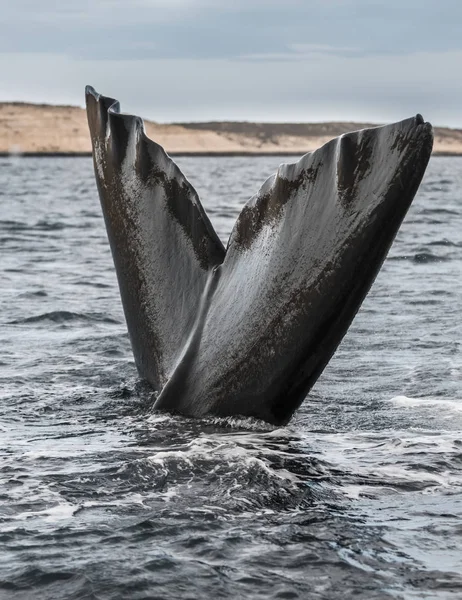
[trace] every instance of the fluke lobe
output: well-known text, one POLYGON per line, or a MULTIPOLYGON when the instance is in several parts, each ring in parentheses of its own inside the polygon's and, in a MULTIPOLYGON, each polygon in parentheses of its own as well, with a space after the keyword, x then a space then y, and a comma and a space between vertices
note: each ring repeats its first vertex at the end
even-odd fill
POLYGON ((432 127, 419 116, 395 124, 348 133, 303 156, 296 164, 283 164, 242 209, 225 250, 200 203, 197 193, 162 147, 147 138, 141 118, 120 113, 119 103, 86 87, 86 100, 97 184, 114 261, 131 342, 139 374, 159 392, 154 407, 200 417, 205 414, 253 416, 275 424, 287 423, 327 364, 347 330, 375 278, 424 175, 433 145, 432 127))

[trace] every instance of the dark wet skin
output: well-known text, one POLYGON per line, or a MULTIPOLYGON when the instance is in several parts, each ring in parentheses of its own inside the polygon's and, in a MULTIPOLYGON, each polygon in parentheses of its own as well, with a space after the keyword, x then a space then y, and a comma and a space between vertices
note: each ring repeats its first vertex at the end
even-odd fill
POLYGON ((163 149, 146 137, 139 118, 120 114, 117 103, 87 88, 87 110, 94 151, 95 172, 138 373, 159 392, 154 408, 196 416, 208 414, 253 416, 275 424, 287 423, 315 383, 341 341, 372 284, 421 182, 431 153, 433 138, 431 126, 419 116, 395 124, 346 134, 290 165, 284 165, 242 209, 225 251, 199 201, 195 191, 163 149))

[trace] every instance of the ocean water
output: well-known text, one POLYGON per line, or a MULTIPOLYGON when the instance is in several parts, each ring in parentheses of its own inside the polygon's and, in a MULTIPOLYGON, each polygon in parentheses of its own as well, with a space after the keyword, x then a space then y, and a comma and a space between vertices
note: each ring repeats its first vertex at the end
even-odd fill
MULTIPOLYGON (((462 598, 462 159, 433 157, 424 181, 377 280, 341 346, 313 390, 288 427, 276 429, 257 421, 238 419, 189 419, 152 412, 150 390, 137 379, 89 158, 39 159, 15 157, 0 159, 0 598, 11 599, 280 599, 435 599, 462 598)), ((284 159, 276 157, 237 158, 182 158, 177 161, 197 189, 220 236, 225 241, 244 202, 284 159)))

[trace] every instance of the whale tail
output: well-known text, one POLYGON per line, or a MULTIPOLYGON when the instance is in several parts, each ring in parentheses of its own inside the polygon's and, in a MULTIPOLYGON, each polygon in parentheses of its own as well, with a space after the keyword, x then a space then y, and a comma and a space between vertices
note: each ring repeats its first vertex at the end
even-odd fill
POLYGON ((319 377, 346 332, 376 276, 423 177, 431 153, 433 136, 431 126, 419 116, 398 123, 346 134, 291 164, 282 165, 243 208, 224 250, 192 186, 161 147, 146 137, 141 119, 120 113, 119 104, 87 87, 86 96, 96 178, 137 368, 159 393, 155 407, 197 416, 206 414, 255 416, 277 424, 286 423, 319 377))

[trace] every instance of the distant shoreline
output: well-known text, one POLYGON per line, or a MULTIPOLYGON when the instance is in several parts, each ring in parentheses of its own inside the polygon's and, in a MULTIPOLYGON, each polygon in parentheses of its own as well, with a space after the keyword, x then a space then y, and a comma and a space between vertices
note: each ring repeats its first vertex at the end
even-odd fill
MULTIPOLYGON (((343 122, 308 123, 229 122, 176 123, 166 124, 144 121, 145 130, 148 137, 160 145, 173 157, 200 157, 301 156, 322 146, 334 138, 351 131, 377 126, 373 123, 343 122)), ((0 103, 0 156, 47 157, 74 157, 91 155, 91 143, 85 110, 79 107, 10 103, 0 103)), ((434 156, 462 156, 462 129, 434 127, 434 156)))
MULTIPOLYGON (((306 152, 285 151, 275 152, 237 152, 168 152, 169 156, 174 157, 196 157, 200 158, 227 157, 268 157, 272 156, 299 157, 303 156, 306 152)), ((0 152, 0 158, 69 158, 92 158, 92 152, 30 152, 16 153, 0 152)), ((437 151, 432 153, 432 157, 455 157, 462 158, 462 152, 453 152, 437 151)))

